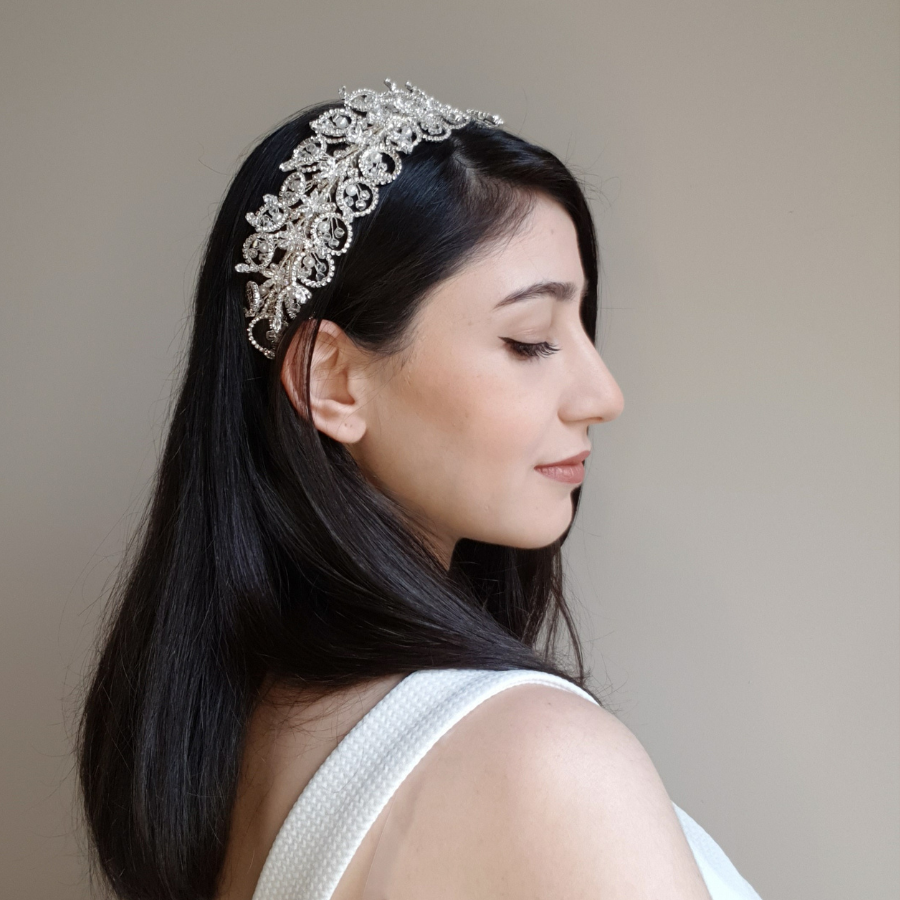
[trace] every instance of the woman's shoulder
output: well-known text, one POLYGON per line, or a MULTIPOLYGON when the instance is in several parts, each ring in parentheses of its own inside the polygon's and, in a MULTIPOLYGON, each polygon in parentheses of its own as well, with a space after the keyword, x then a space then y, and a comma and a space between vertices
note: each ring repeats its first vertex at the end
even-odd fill
POLYGON ((622 896, 627 884, 632 896, 664 896, 689 900, 709 900, 707 891, 671 802, 652 761, 635 735, 613 714, 579 694, 547 684, 524 683, 508 687, 485 700, 448 730, 407 778, 395 796, 380 839, 368 885, 400 900, 424 896, 465 896, 470 898, 622 896))

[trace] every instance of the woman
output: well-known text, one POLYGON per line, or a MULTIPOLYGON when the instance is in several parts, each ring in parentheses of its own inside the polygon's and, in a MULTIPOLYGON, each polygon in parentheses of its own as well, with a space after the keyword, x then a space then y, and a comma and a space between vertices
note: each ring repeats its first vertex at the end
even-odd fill
POLYGON ((388 91, 359 90, 306 110, 262 140, 237 173, 212 229, 201 270, 185 372, 140 542, 121 581, 83 715, 79 762, 86 814, 99 868, 118 897, 335 900, 384 898, 667 897, 690 900, 756 897, 707 834, 672 804, 640 742, 587 690, 582 656, 562 587, 560 552, 578 505, 590 425, 611 421, 622 411, 622 394, 594 347, 599 263, 591 215, 576 179, 554 155, 502 130, 495 115, 445 106, 408 83, 404 90, 388 81, 388 91), (573 643, 574 672, 560 662, 554 644, 561 619, 573 643))

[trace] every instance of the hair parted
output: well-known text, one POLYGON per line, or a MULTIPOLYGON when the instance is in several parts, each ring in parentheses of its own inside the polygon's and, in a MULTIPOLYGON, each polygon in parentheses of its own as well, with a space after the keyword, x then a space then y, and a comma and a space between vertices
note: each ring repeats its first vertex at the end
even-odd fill
MULTIPOLYGON (((404 159, 401 177, 381 187, 377 208, 356 223, 352 247, 287 327, 272 363, 247 341, 245 282, 235 268, 251 229, 244 214, 282 184, 280 165, 311 132, 310 121, 341 104, 331 101, 307 108, 264 138, 246 158, 229 187, 209 235, 196 286, 188 350, 150 500, 112 593, 84 703, 78 738, 78 773, 95 868, 117 897, 129 900, 213 900, 223 864, 247 724, 263 687, 273 679, 299 689, 332 690, 372 678, 432 668, 536 669, 559 675, 586 689, 587 677, 573 617, 564 598, 561 549, 567 533, 545 549, 524 549, 460 540, 448 572, 411 528, 394 502, 369 484, 344 446, 313 427, 312 415, 298 415, 279 381, 286 350, 301 323, 311 320, 302 363, 308 372, 320 319, 336 322, 358 346, 385 357, 410 347, 413 320, 424 298, 492 242, 514 233, 541 194, 563 205, 575 226, 588 291, 580 313, 587 335, 595 339, 598 304, 598 257, 593 221, 579 181, 554 154, 498 127, 470 122, 440 141, 422 141, 404 159), (574 653, 573 672, 562 661, 555 645, 563 622, 574 653)), ((581 488, 571 495, 576 513, 581 488)))

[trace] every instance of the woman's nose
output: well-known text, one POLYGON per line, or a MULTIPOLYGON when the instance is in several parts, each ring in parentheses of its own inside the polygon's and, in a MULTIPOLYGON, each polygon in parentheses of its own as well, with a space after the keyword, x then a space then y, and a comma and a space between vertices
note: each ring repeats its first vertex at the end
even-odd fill
POLYGON ((620 415, 624 406, 624 397, 618 384, 588 336, 584 335, 583 351, 579 356, 577 365, 572 367, 573 377, 566 395, 566 401, 560 416, 569 421, 583 421, 589 424, 612 421, 620 415))

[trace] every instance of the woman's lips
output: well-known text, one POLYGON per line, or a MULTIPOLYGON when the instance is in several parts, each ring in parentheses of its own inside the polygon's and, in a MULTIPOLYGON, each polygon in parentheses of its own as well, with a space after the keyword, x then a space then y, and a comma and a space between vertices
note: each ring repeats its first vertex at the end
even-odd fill
POLYGON ((566 459, 552 464, 535 466, 536 470, 542 474, 554 480, 566 483, 578 484, 584 480, 584 467, 583 462, 591 451, 587 450, 566 459))

